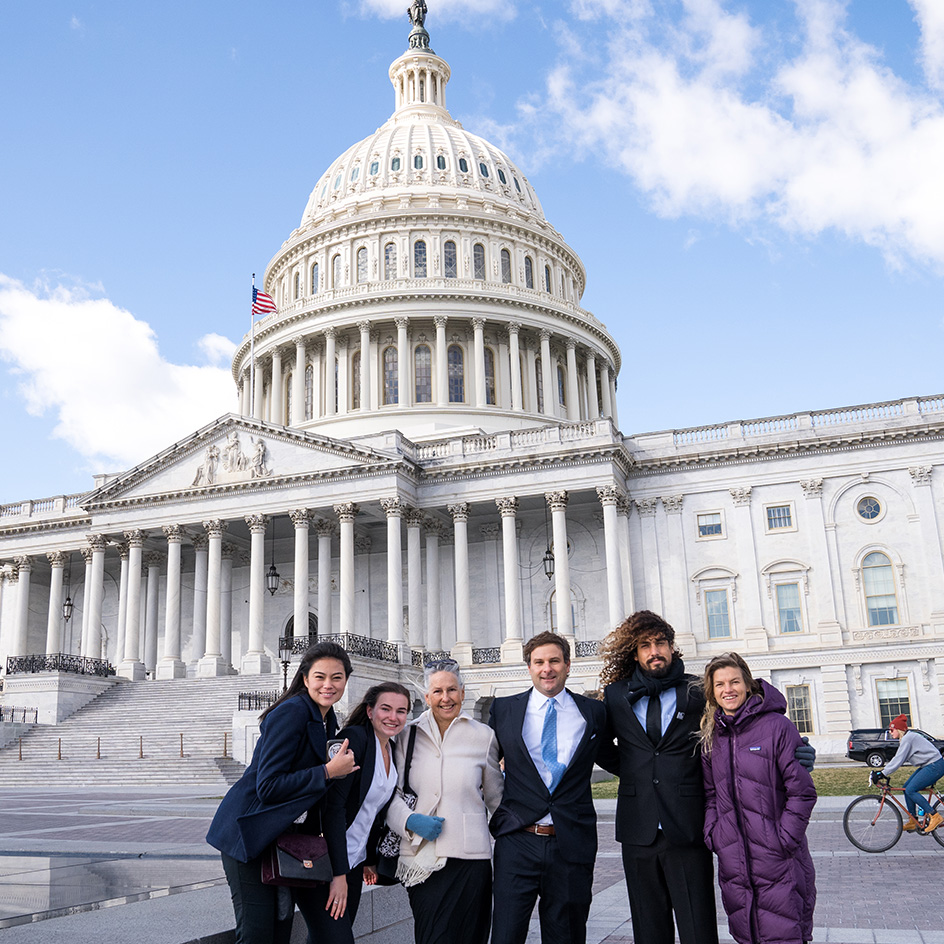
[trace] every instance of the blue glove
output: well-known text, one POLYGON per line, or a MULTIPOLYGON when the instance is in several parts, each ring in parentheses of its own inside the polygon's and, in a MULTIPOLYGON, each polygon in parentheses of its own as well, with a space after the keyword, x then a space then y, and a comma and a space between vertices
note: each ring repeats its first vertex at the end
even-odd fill
POLYGON ((811 772, 814 768, 816 753, 815 748, 809 744, 808 736, 802 738, 803 743, 795 749, 795 758, 798 763, 807 770, 811 772))
POLYGON ((406 822, 407 829, 426 840, 435 840, 441 833, 444 821, 443 817, 431 816, 417 813, 413 813, 408 818, 406 822))

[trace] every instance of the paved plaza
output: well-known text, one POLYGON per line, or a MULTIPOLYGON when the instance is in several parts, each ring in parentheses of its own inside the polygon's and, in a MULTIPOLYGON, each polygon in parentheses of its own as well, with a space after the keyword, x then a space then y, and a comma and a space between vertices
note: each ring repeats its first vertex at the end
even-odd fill
MULTIPOLYGON (((180 788, 121 791, 0 791, 0 943, 29 944, 46 941, 107 944, 113 941, 220 944, 231 941, 232 915, 218 855, 202 841, 219 798, 180 788)), ((823 798, 817 805, 809 835, 817 873, 818 896, 814 940, 845 944, 944 944, 944 927, 937 904, 944 871, 944 850, 929 838, 906 835, 891 852, 872 856, 854 849, 842 833, 842 813, 849 798, 823 798)), ((618 844, 613 840, 614 801, 599 801, 600 839, 588 944, 629 944, 633 941, 618 844)), ((412 940, 407 923, 366 937, 372 942, 412 940)), ((722 941, 730 940, 723 917, 719 923, 722 941)), ((528 944, 540 941, 535 927, 528 944)))

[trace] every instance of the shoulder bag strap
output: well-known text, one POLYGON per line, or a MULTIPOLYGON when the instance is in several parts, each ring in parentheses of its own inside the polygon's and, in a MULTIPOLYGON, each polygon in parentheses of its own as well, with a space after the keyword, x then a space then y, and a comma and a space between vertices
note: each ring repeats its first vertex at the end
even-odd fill
POLYGON ((404 777, 403 792, 412 792, 409 783, 409 774, 412 761, 417 731, 416 725, 412 725, 410 730, 405 761, 404 772, 404 777))

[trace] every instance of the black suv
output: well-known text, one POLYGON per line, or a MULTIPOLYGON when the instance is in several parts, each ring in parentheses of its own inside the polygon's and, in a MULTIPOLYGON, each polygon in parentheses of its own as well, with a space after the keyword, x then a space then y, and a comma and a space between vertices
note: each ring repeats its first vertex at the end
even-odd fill
MULTIPOLYGON (((899 741, 891 736, 887 729, 858 729, 851 731, 847 744, 847 752, 846 756, 853 760, 863 761, 871 767, 876 768, 884 766, 894 755, 898 749, 899 741)), ((925 732, 915 728, 908 728, 929 740, 944 756, 944 741, 933 737, 925 732)))

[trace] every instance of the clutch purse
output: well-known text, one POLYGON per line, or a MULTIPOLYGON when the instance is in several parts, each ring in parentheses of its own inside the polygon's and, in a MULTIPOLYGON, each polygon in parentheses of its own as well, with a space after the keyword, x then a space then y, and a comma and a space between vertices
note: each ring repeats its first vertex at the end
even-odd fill
POLYGON ((281 886, 308 887, 329 883, 333 877, 333 871, 328 852, 327 843, 323 836, 296 832, 287 832, 278 837, 268 848, 262 857, 261 880, 264 884, 281 886))

